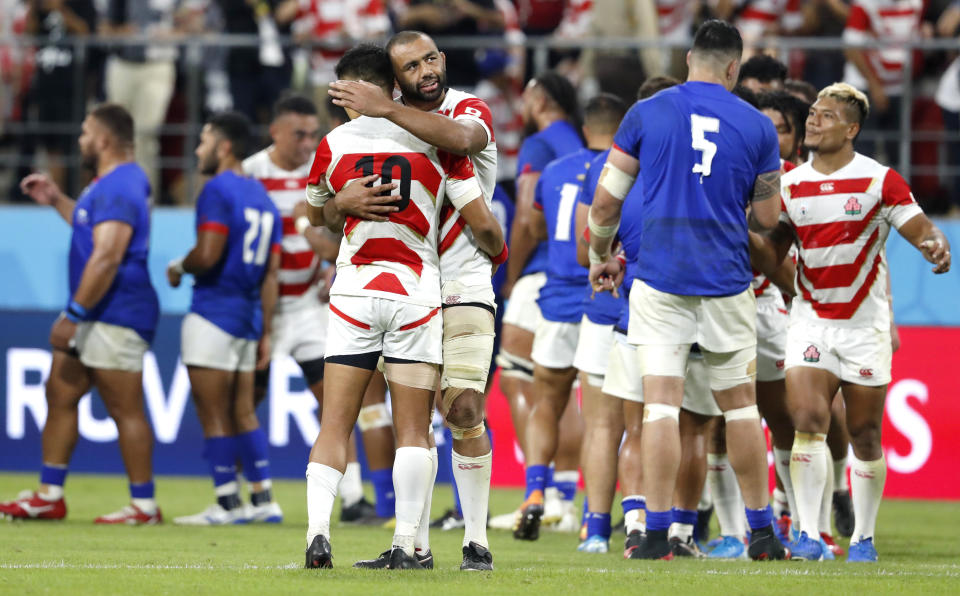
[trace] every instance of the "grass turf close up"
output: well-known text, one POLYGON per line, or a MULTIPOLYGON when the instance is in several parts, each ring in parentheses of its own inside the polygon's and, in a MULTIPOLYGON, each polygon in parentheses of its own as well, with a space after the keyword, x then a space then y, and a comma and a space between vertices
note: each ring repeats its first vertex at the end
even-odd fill
MULTIPOLYGON (((72 474, 67 481, 68 520, 61 522, 0 522, 0 594, 260 594, 318 592, 337 594, 444 594, 453 595, 531 592, 562 594, 572 590, 603 593, 653 592, 733 594, 750 593, 957 593, 960 589, 960 551, 952 530, 960 525, 960 506, 949 503, 887 501, 881 506, 877 543, 880 565, 854 565, 841 561, 820 563, 789 562, 773 563, 695 561, 647 562, 622 560, 622 535, 614 535, 609 555, 576 553, 576 536, 543 531, 537 543, 515 541, 507 531, 489 531, 495 569, 494 573, 467 573, 459 571, 462 531, 432 531, 431 538, 437 569, 420 572, 361 571, 350 568, 355 560, 373 557, 390 546, 391 530, 333 524, 334 570, 303 570, 306 520, 304 481, 275 481, 274 493, 286 516, 283 524, 202 528, 174 526, 172 517, 199 512, 214 499, 207 478, 158 478, 158 499, 167 522, 157 527, 96 527, 91 519, 119 508, 128 501, 124 477, 72 474)), ((36 475, 0 473, 0 500, 12 499, 20 490, 35 486, 36 475)), ((494 490, 492 496, 492 514, 510 511, 523 499, 520 491, 494 490)), ((451 503, 449 486, 440 486, 433 499, 434 516, 451 503)))

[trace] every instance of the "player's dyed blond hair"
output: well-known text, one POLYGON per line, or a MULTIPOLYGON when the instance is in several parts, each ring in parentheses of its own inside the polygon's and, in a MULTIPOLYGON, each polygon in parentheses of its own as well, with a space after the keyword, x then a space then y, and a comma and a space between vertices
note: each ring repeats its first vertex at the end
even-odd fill
POLYGON ((858 124, 862 128, 866 119, 869 114, 869 101, 866 95, 862 92, 849 84, 840 82, 828 86, 821 90, 818 95, 818 99, 829 97, 844 104, 855 116, 858 124))

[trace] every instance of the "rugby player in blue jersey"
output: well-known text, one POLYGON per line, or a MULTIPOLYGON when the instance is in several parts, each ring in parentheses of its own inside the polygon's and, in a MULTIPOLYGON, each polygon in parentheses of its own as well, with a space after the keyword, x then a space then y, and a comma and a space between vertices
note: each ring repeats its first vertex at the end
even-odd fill
POLYGON ((776 131, 768 118, 729 92, 737 81, 743 42, 734 26, 713 19, 700 26, 688 56, 689 74, 687 82, 634 105, 619 128, 589 215, 591 282, 598 290, 613 286, 610 273, 619 271, 619 264, 610 254, 624 199, 641 169, 645 186, 639 256, 630 298, 629 342, 636 344, 643 375, 645 406, 642 440, 647 513, 645 537, 632 557, 656 559, 672 557, 667 531, 672 520, 671 505, 681 456, 678 423, 687 358, 693 343, 700 345, 709 371, 710 386, 727 423, 729 457, 738 476, 752 533, 748 552, 753 559, 781 559, 787 555, 773 532, 767 485, 765 443, 756 404, 754 384, 756 361, 756 306, 751 287, 748 228, 765 233, 775 227, 779 213, 779 155, 776 131))
POLYGON ((69 198, 45 174, 30 174, 21 183, 21 189, 39 204, 52 206, 72 227, 69 261, 70 300, 51 330, 52 364, 46 386, 47 416, 43 431, 43 455, 39 491, 22 493, 17 500, 0 504, 0 515, 18 519, 63 519, 66 515, 64 485, 70 459, 78 438, 78 404, 82 396, 95 386, 117 428, 119 444, 130 482, 131 503, 115 512, 96 518, 95 523, 136 525, 160 523, 163 517, 155 502, 151 458, 154 437, 144 412, 142 393, 142 361, 153 337, 159 314, 158 301, 147 270, 150 183, 142 169, 133 161, 134 123, 128 112, 117 104, 104 104, 93 110, 83 121, 79 145, 82 162, 97 174, 76 200, 69 198))
POLYGON ((166 270, 171 286, 178 287, 185 272, 195 278, 191 310, 183 320, 181 343, 182 362, 187 366, 196 408, 204 433, 204 455, 209 462, 217 501, 201 513, 175 518, 175 523, 186 525, 221 525, 253 521, 282 522, 282 511, 272 498, 267 438, 258 422, 254 407, 254 368, 269 365, 271 324, 278 293, 277 274, 280 263, 280 248, 283 232, 279 212, 259 181, 243 176, 242 165, 251 138, 249 121, 237 112, 218 113, 204 126, 196 152, 200 174, 213 176, 204 186, 197 201, 197 244, 184 258, 173 261, 166 270), (245 476, 251 485, 251 508, 244 507, 239 498, 235 462, 240 458, 245 476))

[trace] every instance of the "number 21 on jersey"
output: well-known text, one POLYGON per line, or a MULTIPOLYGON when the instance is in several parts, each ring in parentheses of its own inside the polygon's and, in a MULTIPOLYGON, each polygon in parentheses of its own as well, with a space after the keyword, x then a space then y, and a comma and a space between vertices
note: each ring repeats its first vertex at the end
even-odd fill
POLYGON ((271 234, 274 223, 274 214, 268 211, 262 211, 248 207, 244 209, 244 216, 248 224, 243 240, 243 262, 249 264, 263 265, 265 263, 271 242, 271 234), (259 238, 255 251, 254 243, 259 238))
POLYGON ((717 151, 717 145, 706 138, 706 133, 718 133, 720 125, 719 118, 703 116, 696 114, 691 114, 692 149, 702 152, 702 158, 700 163, 695 163, 692 169, 692 173, 699 173, 701 185, 704 177, 710 176, 712 171, 712 163, 717 151))

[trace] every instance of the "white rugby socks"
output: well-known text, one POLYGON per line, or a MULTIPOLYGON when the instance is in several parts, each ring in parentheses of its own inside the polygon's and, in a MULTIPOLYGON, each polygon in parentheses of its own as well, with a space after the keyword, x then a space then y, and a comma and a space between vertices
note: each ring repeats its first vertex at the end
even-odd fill
POLYGON ((363 497, 363 491, 361 473, 361 468, 359 462, 351 462, 347 464, 340 484, 339 491, 341 498, 341 507, 349 507, 359 502, 363 497))
POLYGON ((403 549, 409 557, 415 554, 414 543, 430 484, 431 473, 434 469, 430 449, 418 447, 399 447, 396 451, 393 472, 396 500, 396 524, 392 547, 403 549))
POLYGON ((309 462, 306 471, 307 485, 307 503, 308 517, 307 548, 318 534, 330 538, 330 519, 339 484, 343 475, 335 469, 325 465, 314 462, 309 462))
POLYGON ((783 493, 787 502, 792 522, 794 524, 798 523, 798 514, 796 498, 791 477, 790 468, 791 451, 774 448, 773 451, 775 468, 784 488, 783 493))
POLYGON ((852 459, 850 480, 855 519, 855 528, 851 542, 855 543, 874 536, 876 520, 884 488, 887 468, 884 456, 875 461, 862 461, 854 456, 852 459))
POLYGON ((432 495, 438 468, 438 454, 436 446, 429 449, 431 460, 432 472, 429 477, 429 487, 424 502, 417 533, 416 538, 414 542, 415 550, 425 552, 430 550, 429 537, 431 509, 432 507, 432 495))
POLYGON ((826 461, 829 456, 825 440, 827 435, 823 433, 812 433, 796 431, 792 451, 790 465, 790 476, 796 498, 797 510, 794 514, 794 521, 800 532, 806 532, 809 538, 819 541, 819 528, 818 524, 824 487, 827 477, 827 466, 826 461))
POLYGON ((736 475, 726 454, 713 454, 707 453, 707 478, 722 536, 732 536, 742 539, 746 536, 746 530, 744 513, 745 507, 740 492, 736 475))
POLYGON ((833 492, 833 460, 828 448, 824 456, 826 473, 825 483, 824 481, 818 524, 819 530, 828 534, 832 534, 832 528, 831 517, 833 506, 833 502, 832 498, 833 492))
POLYGON ((472 540, 486 548, 488 545, 486 528, 492 467, 492 451, 478 457, 469 457, 460 455, 456 451, 452 451, 453 474, 459 491, 460 501, 465 524, 463 546, 467 546, 472 540))

